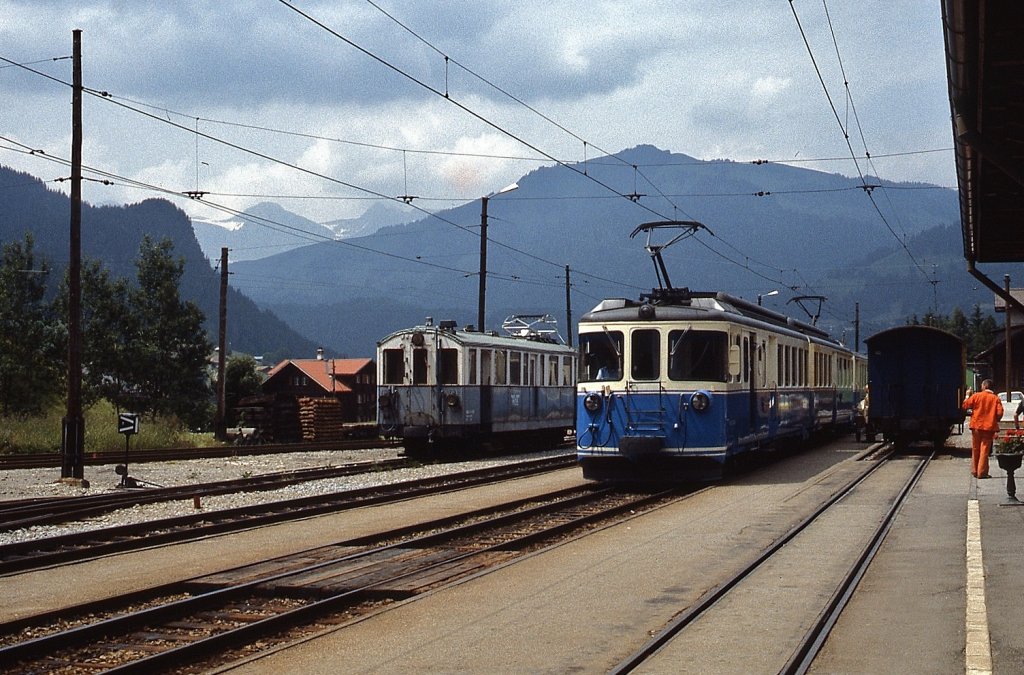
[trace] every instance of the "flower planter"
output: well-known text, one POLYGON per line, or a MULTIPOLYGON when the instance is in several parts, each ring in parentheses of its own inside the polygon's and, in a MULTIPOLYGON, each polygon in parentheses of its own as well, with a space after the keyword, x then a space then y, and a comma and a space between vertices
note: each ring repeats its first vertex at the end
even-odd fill
POLYGON ((1012 474, 1012 472, 1020 468, 1024 455, 1013 453, 1015 454, 1005 453, 996 453, 995 455, 998 465, 1005 471, 1012 474))

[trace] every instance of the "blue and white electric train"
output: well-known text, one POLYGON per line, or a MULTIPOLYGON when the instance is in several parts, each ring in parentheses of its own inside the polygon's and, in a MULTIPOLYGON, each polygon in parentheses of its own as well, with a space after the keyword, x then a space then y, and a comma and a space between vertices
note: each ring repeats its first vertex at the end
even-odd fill
POLYGON ((724 293, 671 288, 657 249, 653 251, 665 287, 642 295, 640 300, 606 299, 581 318, 578 331, 579 359, 576 415, 577 453, 585 478, 604 480, 704 480, 722 477, 732 465, 784 439, 802 439, 822 430, 852 430, 856 402, 863 387, 864 361, 818 328, 724 293))

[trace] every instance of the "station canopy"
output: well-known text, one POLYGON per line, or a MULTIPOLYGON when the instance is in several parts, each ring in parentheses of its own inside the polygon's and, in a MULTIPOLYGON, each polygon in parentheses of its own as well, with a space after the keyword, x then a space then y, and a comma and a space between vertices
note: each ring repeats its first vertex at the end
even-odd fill
POLYGON ((942 0, 949 94, 952 116, 965 259, 976 263, 1024 261, 1024 1, 942 0))

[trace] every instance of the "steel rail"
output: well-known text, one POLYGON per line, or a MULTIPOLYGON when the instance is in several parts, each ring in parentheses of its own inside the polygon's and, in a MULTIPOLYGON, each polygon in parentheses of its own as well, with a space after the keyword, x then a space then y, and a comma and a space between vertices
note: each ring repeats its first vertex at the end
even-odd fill
POLYGON ((913 474, 896 498, 876 531, 855 563, 844 578, 830 601, 801 642, 791 658, 779 673, 783 675, 804 675, 820 652, 828 636, 876 555, 911 493, 935 455, 934 450, 929 457, 921 461, 913 474))
POLYGON ((202 538, 218 534, 361 507, 450 491, 575 466, 575 455, 559 455, 550 457, 408 481, 257 505, 187 515, 147 522, 92 530, 0 546, 0 575, 99 557, 109 554, 202 538))
POLYGON ((629 673, 641 665, 726 595, 735 587, 813 523, 833 506, 845 497, 883 465, 886 461, 880 461, 872 464, 864 471, 823 503, 809 515, 796 525, 777 539, 743 569, 706 593, 697 603, 675 617, 668 625, 646 642, 633 654, 621 662, 609 672, 613 675, 629 673))
MULTIPOLYGON (((274 584, 394 549, 423 549, 531 519, 578 508, 584 503, 606 498, 615 493, 615 489, 586 486, 582 495, 579 487, 551 493, 558 501, 520 509, 523 504, 539 499, 535 497, 503 505, 506 511, 487 520, 461 524, 441 532, 431 531, 438 523, 420 524, 419 529, 430 533, 409 540, 405 540, 245 582, 234 586, 209 590, 195 596, 1 648, 0 660, 10 664, 27 659, 45 658, 74 645, 90 644, 101 639, 117 639, 123 646, 142 625, 147 635, 152 635, 160 623, 178 620, 242 596, 273 595, 274 584)), ((337 592, 300 607, 220 632, 104 671, 110 673, 143 673, 180 664, 196 658, 207 658, 223 650, 339 610, 365 599, 373 590, 401 580, 453 567, 457 563, 488 554, 513 552, 553 536, 623 512, 634 512, 678 492, 668 490, 660 493, 628 497, 611 508, 559 521, 544 530, 523 533, 514 538, 467 551, 454 546, 440 559, 428 556, 426 562, 406 569, 400 567, 384 579, 378 578, 364 585, 337 592)), ((386 539, 394 533, 381 533, 377 538, 386 539)), ((452 573, 457 578, 463 577, 456 568, 452 573)), ((476 514, 461 514, 463 520, 476 514)))
MULTIPOLYGON (((312 452, 338 450, 354 450, 401 447, 398 441, 371 439, 290 443, 270 443, 258 445, 225 445, 201 447, 186 447, 159 449, 146 449, 130 450, 128 460, 133 463, 143 463, 161 461, 175 461, 193 459, 229 457, 249 455, 284 454, 299 452, 312 452)), ((60 467, 62 457, 58 452, 17 455, 0 455, 0 470, 43 468, 60 467)), ((86 452, 83 463, 90 466, 124 463, 126 453, 121 451, 86 452)))
POLYGON ((168 487, 160 487, 69 497, 54 497, 20 500, 0 501, 0 532, 40 525, 49 525, 97 516, 119 509, 140 505, 243 492, 267 491, 305 482, 353 475, 375 471, 384 471, 418 465, 416 461, 400 458, 396 459, 346 463, 335 467, 315 467, 263 474, 252 477, 168 487))

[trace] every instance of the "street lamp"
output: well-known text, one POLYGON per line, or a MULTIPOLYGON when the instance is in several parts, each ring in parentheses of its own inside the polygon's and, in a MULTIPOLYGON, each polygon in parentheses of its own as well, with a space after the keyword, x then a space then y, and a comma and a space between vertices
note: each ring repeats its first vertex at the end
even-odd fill
POLYGON ((780 294, 778 290, 773 290, 759 295, 757 295, 757 302, 758 306, 762 306, 762 298, 776 295, 780 294))
POLYGON ((489 199, 494 196, 518 189, 518 183, 513 183, 497 191, 481 198, 481 220, 480 250, 478 304, 478 324, 477 328, 480 332, 484 332, 485 301, 486 289, 487 245, 487 211, 489 199))

